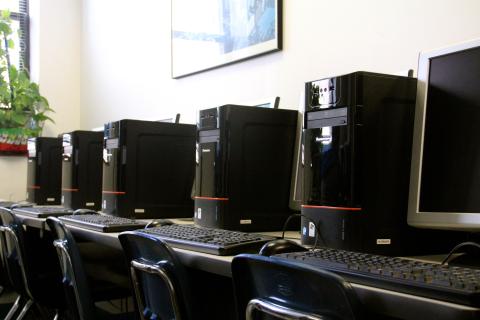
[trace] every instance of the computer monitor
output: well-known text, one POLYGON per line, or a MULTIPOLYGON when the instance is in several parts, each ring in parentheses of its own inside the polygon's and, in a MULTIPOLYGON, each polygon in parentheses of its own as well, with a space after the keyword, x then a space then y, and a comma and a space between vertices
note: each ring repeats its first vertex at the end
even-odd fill
POLYGON ((419 57, 417 95, 409 198, 408 223, 416 227, 471 231, 480 232, 480 39, 433 51, 421 53, 419 57))

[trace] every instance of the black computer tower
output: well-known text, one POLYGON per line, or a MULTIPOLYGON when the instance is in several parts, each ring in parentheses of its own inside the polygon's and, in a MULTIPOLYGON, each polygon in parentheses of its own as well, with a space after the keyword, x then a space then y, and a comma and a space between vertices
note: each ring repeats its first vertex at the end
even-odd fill
POLYGON ((103 132, 85 131, 74 131, 62 135, 63 146, 62 169, 62 205, 67 208, 75 209, 86 208, 98 211, 101 209, 102 169, 103 137, 103 132))
POLYGON ((291 110, 284 110, 232 105, 225 105, 220 107, 200 111, 198 125, 198 160, 195 189, 195 223, 202 226, 247 231, 272 230, 280 230, 288 216, 292 213, 289 207, 289 201, 292 163, 298 112, 291 110))
POLYGON ((306 83, 306 97, 304 119, 304 135, 303 146, 304 172, 302 213, 310 219, 302 218, 302 244, 313 244, 317 233, 311 220, 316 223, 320 233, 319 241, 330 247, 384 254, 398 254, 408 251, 410 243, 408 236, 412 230, 407 225, 407 206, 416 86, 416 79, 397 76, 364 72, 357 72, 349 74, 306 83))
POLYGON ((27 177, 27 201, 40 205, 59 205, 61 202, 61 183, 62 161, 62 139, 50 137, 38 137, 28 139, 28 154, 27 177))
POLYGON ((187 124, 132 120, 121 120, 105 124, 104 134, 102 200, 102 212, 110 215, 133 218, 168 218, 193 217, 192 189, 195 171, 195 152, 196 126, 187 124))

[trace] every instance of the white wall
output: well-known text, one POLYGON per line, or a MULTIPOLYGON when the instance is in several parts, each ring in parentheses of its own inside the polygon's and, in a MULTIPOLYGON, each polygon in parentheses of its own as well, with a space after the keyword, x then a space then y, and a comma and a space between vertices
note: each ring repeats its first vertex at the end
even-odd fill
POLYGON ((31 17, 32 44, 32 78, 39 83, 42 95, 46 96, 51 106, 56 112, 50 115, 56 123, 47 123, 43 131, 43 136, 56 136, 61 133, 74 130, 80 128, 80 106, 81 44, 81 0, 30 0, 31 17))
MULTIPOLYGON (((56 124, 47 123, 43 131, 43 136, 55 136, 63 132, 80 128, 80 74, 81 66, 80 62, 81 32, 81 0, 30 0, 31 26, 31 75, 33 80, 39 83, 41 92, 49 101, 50 105, 55 111, 51 116, 56 124)), ((25 200, 26 184, 26 157, 0 157, 0 198, 16 200, 25 200)))
POLYGON ((0 199, 17 201, 25 199, 26 195, 26 171, 27 165, 26 158, 22 157, 8 157, 0 156, 0 199))
MULTIPOLYGON (((97 127, 108 121, 124 118, 159 119, 181 112, 184 122, 195 123, 197 109, 229 103, 240 103, 277 95, 281 96, 281 107, 294 109, 298 105, 299 93, 305 81, 360 70, 383 72, 394 72, 416 67, 418 52, 455 43, 480 36, 480 0, 409 0, 399 1, 377 0, 341 0, 335 1, 313 0, 284 0, 284 47, 282 51, 240 63, 177 80, 170 79, 170 1, 134 0, 31 0, 32 15, 32 75, 40 84, 41 90, 57 112, 53 115, 56 125, 47 125, 44 135, 54 135, 69 130, 97 127)), ((24 158, 0 158, 0 198, 18 200, 24 198, 26 179, 26 162, 24 158)))
POLYGON ((122 118, 161 118, 181 111, 184 121, 195 123, 196 109, 228 103, 239 103, 276 95, 281 96, 281 107, 294 108, 298 105, 300 91, 305 81, 360 70, 380 72, 395 72, 412 68, 416 69, 418 52, 455 43, 480 36, 480 0, 411 0, 397 1, 375 0, 343 0, 335 1, 313 0, 284 0, 284 47, 282 51, 229 66, 176 80, 170 79, 170 1, 130 0, 83 0, 83 45, 82 102, 81 123, 84 128, 101 126, 105 122, 122 118))

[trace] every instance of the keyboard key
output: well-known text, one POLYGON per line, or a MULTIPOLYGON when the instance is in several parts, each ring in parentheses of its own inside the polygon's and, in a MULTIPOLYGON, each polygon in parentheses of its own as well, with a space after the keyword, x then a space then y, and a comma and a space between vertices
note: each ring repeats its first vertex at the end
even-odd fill
POLYGON ((287 253, 274 256, 273 259, 289 260, 335 272, 339 274, 349 281, 369 286, 441 300, 480 308, 480 269, 466 268, 422 262, 401 258, 381 256, 328 248, 323 248, 307 252, 287 253), (348 268, 343 267, 347 264, 348 268))
POLYGON ((132 219, 124 218, 120 217, 97 214, 83 214, 81 215, 73 215, 63 216, 58 219, 62 220, 66 225, 70 225, 83 228, 106 233, 127 231, 132 230, 140 229, 145 227, 146 223, 137 221, 132 219))
POLYGON ((249 233, 218 229, 200 227, 192 225, 168 225, 140 230, 139 232, 147 233, 162 239, 174 247, 218 255, 233 255, 241 253, 254 252, 258 252, 262 245, 275 238, 272 237, 249 233))
POLYGON ((15 208, 11 211, 15 214, 19 214, 32 217, 39 218, 46 218, 50 216, 55 216, 57 217, 65 215, 71 215, 73 212, 73 210, 58 206, 46 207, 48 206, 40 206, 38 207, 21 207, 15 208))

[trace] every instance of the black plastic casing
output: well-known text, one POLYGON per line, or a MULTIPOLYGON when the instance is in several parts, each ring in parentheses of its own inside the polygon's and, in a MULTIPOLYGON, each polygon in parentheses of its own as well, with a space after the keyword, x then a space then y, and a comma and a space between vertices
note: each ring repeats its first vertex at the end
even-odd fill
POLYGON ((116 216, 132 218, 170 218, 193 217, 193 210, 192 189, 195 171, 195 149, 196 125, 134 120, 127 119, 105 124, 104 137, 102 200, 102 212, 116 216))
MULTIPOLYGON (((328 247, 390 255, 411 254, 444 248, 440 232, 415 229, 407 225, 407 212, 416 87, 416 79, 405 77, 365 72, 356 72, 350 74, 306 83, 303 148, 304 170, 302 213, 316 223, 324 243, 328 247)), ((302 244, 313 244, 317 233, 310 220, 302 217, 302 244)))
POLYGON ((220 107, 200 111, 198 125, 198 161, 195 190, 195 223, 202 226, 245 231, 280 230, 285 220, 292 212, 289 208, 290 185, 294 146, 298 115, 297 111, 233 105, 225 105, 220 107))
POLYGON ((67 208, 75 209, 87 208, 97 211, 101 209, 102 169, 103 137, 103 132, 85 131, 77 131, 62 134, 63 149, 62 160, 62 205, 67 208))
POLYGON ((61 185, 62 163, 62 139, 50 137, 38 137, 28 139, 27 189, 27 201, 39 205, 59 205, 61 202, 61 185))

